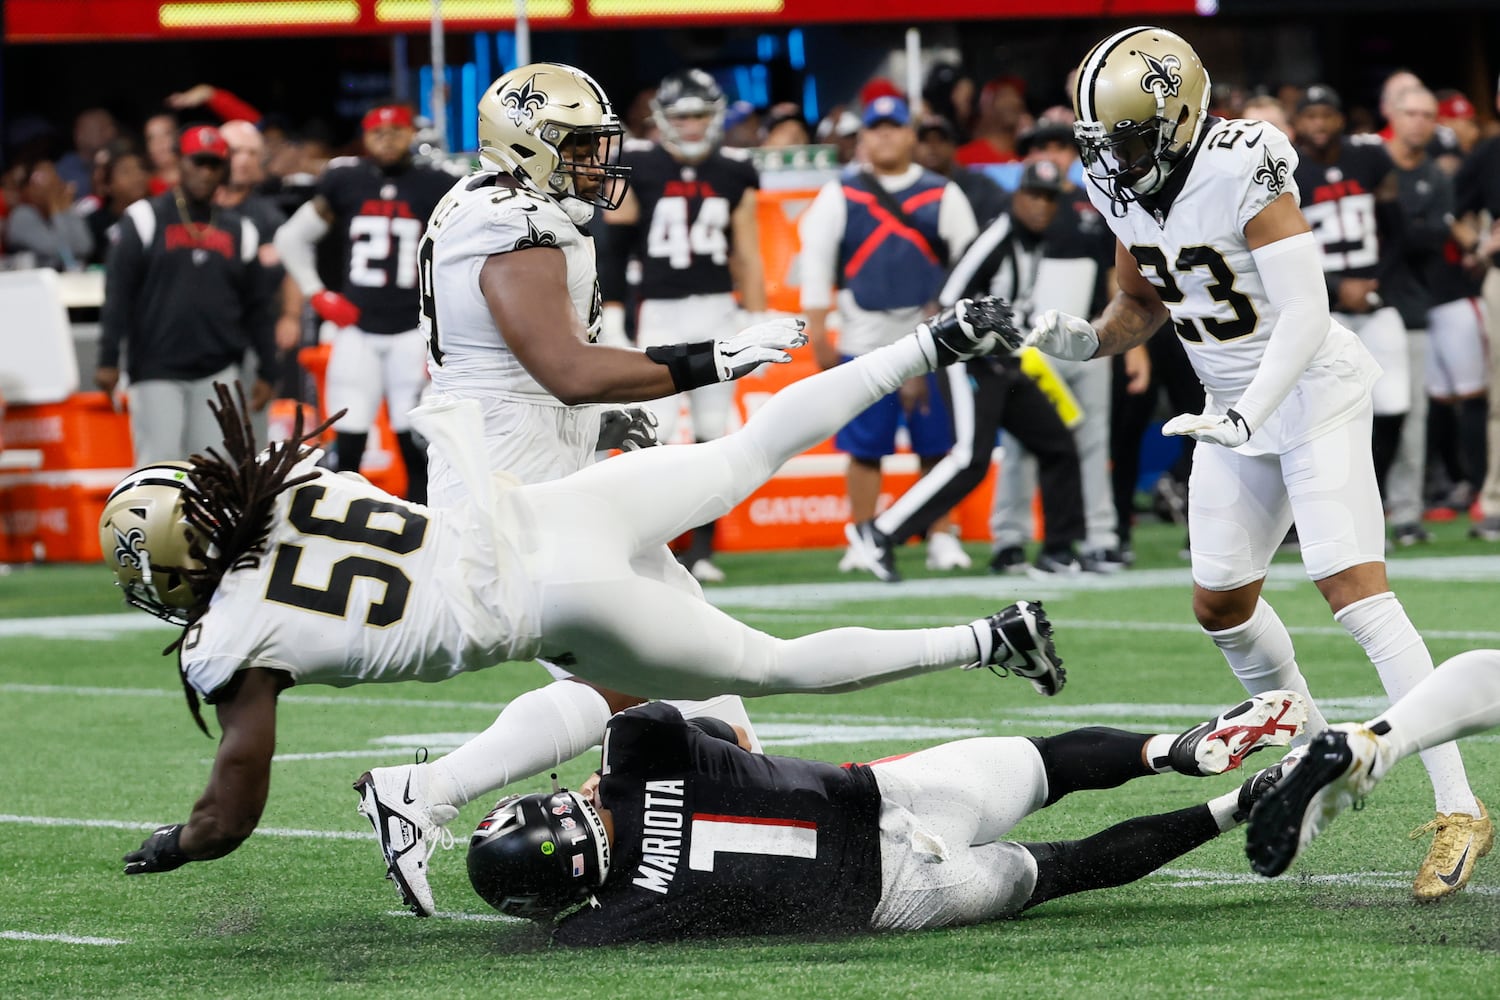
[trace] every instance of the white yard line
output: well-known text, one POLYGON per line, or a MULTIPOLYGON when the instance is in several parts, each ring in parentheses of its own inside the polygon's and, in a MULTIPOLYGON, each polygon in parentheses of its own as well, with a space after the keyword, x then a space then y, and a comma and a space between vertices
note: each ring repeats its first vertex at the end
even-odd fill
MULTIPOLYGON (((152 830, 163 824, 155 822, 103 819, 0 814, 0 825, 20 825, 71 828, 101 828, 131 830, 152 830)), ((256 836, 343 840, 374 840, 374 832, 338 831, 267 827, 257 827, 256 836)))
POLYGON ((12 930, 0 930, 0 939, 33 942, 48 942, 102 946, 116 946, 128 944, 129 940, 102 937, 80 936, 57 933, 51 934, 12 930))

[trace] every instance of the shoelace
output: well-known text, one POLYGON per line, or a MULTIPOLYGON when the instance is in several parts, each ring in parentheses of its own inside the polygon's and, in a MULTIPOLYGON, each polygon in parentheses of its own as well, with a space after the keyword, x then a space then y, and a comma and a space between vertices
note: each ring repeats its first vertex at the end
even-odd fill
MULTIPOLYGON (((1467 821, 1460 819, 1455 819, 1456 816, 1464 816, 1468 814, 1440 814, 1436 815, 1433 819, 1411 831, 1408 836, 1410 840, 1416 840, 1428 833, 1439 833, 1448 826, 1462 824, 1467 821)), ((1469 821, 1478 821, 1474 818, 1469 821)))

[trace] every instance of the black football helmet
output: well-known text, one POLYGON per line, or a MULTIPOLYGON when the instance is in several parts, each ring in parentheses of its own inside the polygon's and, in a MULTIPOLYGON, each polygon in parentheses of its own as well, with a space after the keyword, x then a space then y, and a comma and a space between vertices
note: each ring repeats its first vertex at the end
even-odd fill
POLYGON ((722 140, 727 101, 724 93, 712 76, 703 70, 694 68, 668 75, 662 80, 650 105, 653 119, 660 133, 662 144, 677 157, 693 162, 701 161, 718 148, 722 140), (702 139, 684 140, 673 119, 689 116, 708 116, 710 120, 702 139))
POLYGON ((466 862, 471 883, 478 895, 500 912, 512 916, 543 920, 587 899, 609 874, 610 844, 602 819, 591 803, 573 791, 563 789, 556 792, 507 796, 482 819, 472 836, 466 862))

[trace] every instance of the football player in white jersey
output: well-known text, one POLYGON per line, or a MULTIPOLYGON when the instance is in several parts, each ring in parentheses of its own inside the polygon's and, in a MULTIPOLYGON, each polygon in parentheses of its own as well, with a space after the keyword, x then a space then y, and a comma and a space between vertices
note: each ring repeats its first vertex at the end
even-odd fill
MULTIPOLYGON (((785 463, 910 378, 996 348, 1001 327, 1017 340, 1005 303, 986 298, 962 301, 900 341, 780 391, 737 432, 709 443, 636 451, 551 482, 524 485, 489 468, 475 447, 484 436, 478 404, 462 399, 416 409, 415 425, 464 481, 467 496, 450 508, 425 507, 384 494, 357 476, 319 469, 300 424, 291 438, 257 455, 242 394, 237 407, 221 384, 216 414, 226 437, 222 453, 138 469, 111 492, 99 522, 103 551, 129 602, 184 628, 175 648, 195 718, 200 695, 216 707, 222 734, 208 786, 186 824, 163 827, 128 858, 127 873, 162 871, 229 853, 252 832, 265 804, 275 740, 276 695, 293 684, 436 680, 510 660, 547 657, 606 687, 647 697, 842 691, 946 668, 990 666, 1026 677, 1044 695, 1056 694, 1066 680, 1041 605, 1025 601, 964 626, 904 630, 836 629, 784 641, 748 627, 694 595, 641 571, 637 555, 662 546, 703 515, 722 516, 785 463)), ((444 769, 439 761, 424 771, 391 769, 410 782, 372 799, 368 777, 362 806, 395 852, 388 872, 417 913, 434 912, 424 869, 437 835, 431 803, 471 800, 489 773, 444 769)), ((553 714, 539 737, 551 746, 583 737, 565 728, 585 723, 553 714)))
MULTIPOLYGON (((561 64, 531 64, 507 73, 487 88, 477 107, 481 169, 455 184, 434 210, 418 249, 421 325, 426 337, 434 402, 476 401, 484 420, 483 460, 528 484, 554 480, 591 464, 601 439, 601 404, 643 401, 741 377, 765 361, 781 360, 800 334, 786 321, 752 327, 734 336, 727 330, 698 331, 707 340, 644 352, 594 344, 603 323, 592 239, 582 228, 599 208, 616 208, 625 194, 627 171, 613 162, 624 131, 605 93, 588 74, 561 64)), ((403 868, 393 876, 405 901, 430 914, 432 907, 424 866, 431 847, 419 833, 439 827, 472 797, 552 767, 598 744, 610 713, 640 701, 638 696, 572 682, 567 671, 547 666, 558 680, 514 700, 487 730, 440 761, 373 770, 358 780, 362 810, 375 824, 388 865, 403 868), (412 841, 392 842, 394 825, 376 819, 387 808, 398 811, 412 841)), ((633 554, 636 570, 701 599, 701 588, 663 545, 633 554)), ((429 455, 431 503, 451 505, 467 495, 462 478, 440 449, 429 455)), ((737 698, 716 698, 706 706, 678 705, 688 717, 704 711, 754 730, 737 698)), ((654 442, 647 416, 638 415, 623 428, 636 444, 654 442)))
MULTIPOLYGON (((1079 67, 1074 94, 1076 129, 1093 200, 1118 238, 1116 262, 1120 290, 1096 323, 1049 310, 1023 342, 1071 361, 1116 354, 1142 343, 1167 322, 1182 340, 1209 397, 1203 413, 1178 415, 1162 431, 1211 445, 1194 451, 1189 508, 1195 616, 1248 690, 1306 689, 1289 634, 1261 593, 1269 561, 1295 520, 1305 567, 1335 615, 1371 658, 1391 699, 1399 698, 1433 671, 1431 655, 1387 583, 1382 515, 1371 453, 1371 387, 1380 369, 1351 331, 1331 319, 1318 246, 1299 208, 1294 173, 1298 156, 1282 132, 1259 121, 1217 119, 1208 114, 1209 79, 1195 52, 1181 37, 1155 27, 1118 31, 1092 48, 1079 67)), ((1486 810, 1469 789, 1458 750, 1448 745, 1422 753, 1436 792, 1438 816, 1434 841, 1413 888, 1419 899, 1437 898, 1464 886, 1470 873, 1442 866, 1474 829, 1491 829, 1486 810)), ((1326 720, 1313 708, 1308 733, 1326 728, 1326 720)))

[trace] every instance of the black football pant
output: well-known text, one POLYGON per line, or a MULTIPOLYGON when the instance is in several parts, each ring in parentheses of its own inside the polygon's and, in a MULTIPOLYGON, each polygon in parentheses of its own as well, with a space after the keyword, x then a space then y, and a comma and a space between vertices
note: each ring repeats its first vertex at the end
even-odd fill
MULTIPOLYGON (((1139 475, 1143 437, 1154 415, 1163 391, 1171 409, 1169 416, 1187 413, 1201 413, 1206 401, 1205 393, 1180 341, 1170 329, 1162 329, 1147 341, 1152 366, 1149 386, 1144 393, 1133 395, 1126 392, 1123 357, 1114 357, 1111 440, 1112 469, 1111 474, 1121 545, 1126 545, 1130 542, 1136 485, 1139 475)), ((1184 436, 1182 451, 1169 472, 1186 489, 1195 440, 1184 436)))

